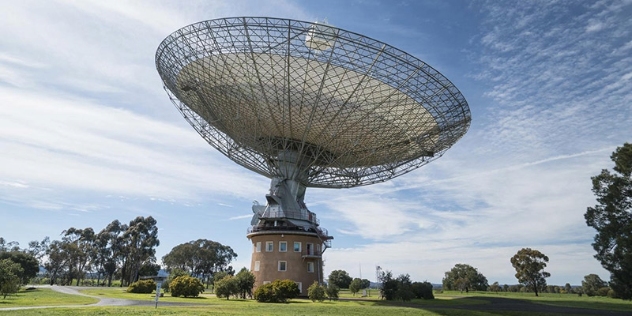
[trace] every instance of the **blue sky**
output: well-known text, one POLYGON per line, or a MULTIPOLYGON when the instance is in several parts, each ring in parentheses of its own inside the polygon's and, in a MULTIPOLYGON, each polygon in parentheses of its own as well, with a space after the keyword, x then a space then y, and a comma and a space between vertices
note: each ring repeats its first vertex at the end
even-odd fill
POLYGON ((469 131, 442 159, 386 183, 351 189, 307 189, 306 203, 336 239, 325 254, 325 273, 342 268, 355 277, 374 279, 376 264, 397 274, 409 273, 414 280, 440 283, 444 273, 457 263, 472 264, 492 282, 516 284, 509 258, 523 247, 535 248, 550 256, 548 284, 578 284, 590 272, 610 279, 594 258, 590 244, 595 232, 582 219, 587 207, 595 203, 589 178, 612 165, 609 156, 617 146, 632 140, 632 1, 393 1, 48 1, 7 1, 0 12, 0 186, 0 236, 26 246, 29 240, 59 239, 61 231, 70 227, 102 229, 115 218, 127 222, 138 216, 154 216, 158 222, 161 245, 156 252, 159 259, 175 245, 203 237, 231 246, 239 255, 234 267, 250 266, 251 245, 246 236, 253 200, 263 201, 270 180, 236 165, 206 144, 184 120, 169 101, 154 66, 154 53, 161 40, 179 28, 198 21, 231 16, 267 16, 312 21, 327 19, 330 24, 380 40, 416 56, 439 70, 459 88, 470 104, 473 120, 469 131))

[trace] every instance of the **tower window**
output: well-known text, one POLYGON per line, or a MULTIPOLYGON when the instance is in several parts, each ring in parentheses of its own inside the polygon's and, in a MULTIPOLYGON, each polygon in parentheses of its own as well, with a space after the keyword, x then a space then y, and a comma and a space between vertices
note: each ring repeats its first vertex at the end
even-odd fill
POLYGON ((301 252, 301 242, 294 242, 294 252, 301 252))
POLYGON ((286 241, 282 241, 280 242, 279 243, 279 252, 286 252, 287 250, 287 243, 286 241))
POLYGON ((266 252, 273 252, 273 242, 271 241, 267 241, 266 244, 266 252))
POLYGON ((278 271, 287 271, 287 262, 285 261, 278 261, 278 271))
POLYGON ((254 271, 259 271, 260 269, 260 261, 255 261, 254 266, 254 271))
POLYGON ((261 252, 261 242, 256 242, 256 252, 261 252))
POLYGON ((307 272, 313 273, 314 271, 314 262, 307 262, 307 272))

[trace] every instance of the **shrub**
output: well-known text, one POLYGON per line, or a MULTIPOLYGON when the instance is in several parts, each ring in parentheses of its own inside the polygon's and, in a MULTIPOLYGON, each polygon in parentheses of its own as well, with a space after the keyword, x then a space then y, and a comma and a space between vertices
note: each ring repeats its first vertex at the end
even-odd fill
POLYGON ((326 293, 326 291, 324 287, 319 284, 315 281, 308 289, 308 296, 313 302, 317 301, 322 302, 326 297, 325 291, 326 293))
POLYGON ((300 292, 296 283, 291 280, 287 279, 285 280, 275 280, 274 282, 262 285, 258 287, 254 294, 255 299, 260 302, 267 302, 276 303, 281 302, 285 303, 289 299, 297 297, 300 292))
POLYGON ((259 302, 278 302, 276 299, 271 283, 267 283, 269 284, 264 284, 258 287, 257 288, 254 293, 254 298, 259 302))
POLYGON ((338 300, 339 296, 339 287, 332 283, 328 283, 328 285, 326 289, 326 294, 330 301, 331 300, 338 300))
POLYGON ((138 281, 133 283, 127 288, 127 292, 130 293, 136 293, 151 294, 156 288, 156 283, 152 280, 140 280, 138 281))
POLYGON ((596 291, 596 295, 599 296, 605 297, 608 296, 608 292, 610 291, 610 288, 606 286, 607 287, 602 287, 600 288, 596 291))
POLYGON ((433 288, 432 284, 426 281, 424 282, 414 282, 412 285, 412 290, 416 298, 421 299, 419 298, 428 299, 434 299, 433 291, 432 293, 433 288))
POLYGON ((184 296, 185 297, 198 297, 199 293, 204 292, 204 286, 199 279, 188 276, 179 276, 172 280, 169 285, 171 296, 176 297, 184 296))

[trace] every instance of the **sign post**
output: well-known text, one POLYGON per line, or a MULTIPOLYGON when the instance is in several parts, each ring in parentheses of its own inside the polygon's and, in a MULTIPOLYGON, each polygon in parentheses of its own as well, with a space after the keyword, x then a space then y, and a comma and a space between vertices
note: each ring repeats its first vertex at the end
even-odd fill
POLYGON ((153 277, 155 282, 156 282, 156 288, 155 305, 156 310, 157 308, 157 307, 159 299, 161 292, 161 288, 162 284, 167 277, 167 274, 162 270, 160 270, 158 274, 158 275, 153 277))

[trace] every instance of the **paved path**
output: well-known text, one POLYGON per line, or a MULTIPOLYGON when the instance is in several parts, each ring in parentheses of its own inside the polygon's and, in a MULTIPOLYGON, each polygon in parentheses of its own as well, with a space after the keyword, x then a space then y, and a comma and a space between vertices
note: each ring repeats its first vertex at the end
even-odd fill
MULTIPOLYGON (((84 294, 79 291, 87 287, 67 286, 35 286, 39 288, 48 288, 54 291, 66 294, 84 296, 94 298, 99 300, 97 303, 80 305, 66 305, 44 306, 30 306, 20 307, 0 308, 0 311, 22 310, 29 309, 61 308, 76 307, 99 306, 154 306, 155 302, 152 300, 132 300, 126 299, 108 298, 84 294)), ((179 306, 195 304, 196 303, 183 303, 159 302, 159 306, 179 306)))

